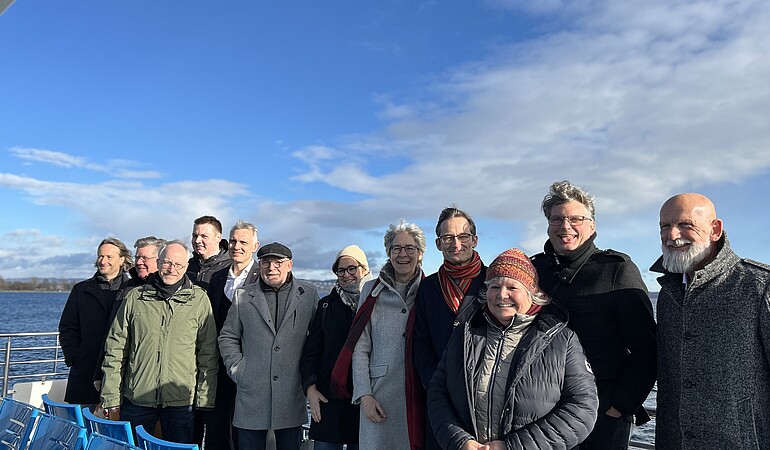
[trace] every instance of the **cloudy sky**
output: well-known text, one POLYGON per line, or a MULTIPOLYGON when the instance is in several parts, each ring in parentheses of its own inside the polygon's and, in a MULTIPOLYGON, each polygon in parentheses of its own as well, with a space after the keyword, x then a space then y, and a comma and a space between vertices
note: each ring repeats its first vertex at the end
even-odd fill
MULTIPOLYGON (((293 247, 298 275, 330 279, 329 265, 338 250, 349 243, 361 244, 375 267, 385 262, 381 238, 388 224, 403 218, 421 225, 431 241, 439 210, 453 203, 475 216, 480 235, 479 253, 487 263, 506 248, 520 247, 530 254, 541 250, 547 234, 539 204, 552 181, 568 179, 592 192, 597 198, 597 245, 628 252, 641 268, 649 287, 657 290, 653 275, 646 270, 659 255, 658 207, 670 194, 698 190, 714 199, 735 249, 743 256, 770 262, 770 236, 754 231, 769 218, 765 203, 770 187, 770 36, 770 2, 756 0, 675 1, 651 0, 644 2, 535 0, 330 2, 91 1, 65 2, 17 0, 0 19, 0 277, 88 277, 92 272, 96 246, 103 237, 116 236, 129 243, 148 234, 188 240, 194 218, 212 213, 228 227, 239 218, 258 224, 261 243, 280 241, 293 247)), ((435 272, 442 259, 433 245, 425 256, 425 272, 435 272)))

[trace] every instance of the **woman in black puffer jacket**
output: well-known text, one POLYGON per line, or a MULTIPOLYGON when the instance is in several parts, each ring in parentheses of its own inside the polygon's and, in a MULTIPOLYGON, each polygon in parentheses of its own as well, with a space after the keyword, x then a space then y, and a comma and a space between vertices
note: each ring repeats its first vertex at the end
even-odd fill
POLYGON ((430 385, 428 396, 428 410, 437 440, 443 448, 452 450, 545 449, 572 449, 589 435, 597 416, 598 400, 594 377, 578 339, 566 326, 567 314, 555 305, 550 305, 547 296, 538 288, 536 271, 524 253, 512 248, 498 256, 487 271, 487 302, 464 326, 455 330, 430 385))

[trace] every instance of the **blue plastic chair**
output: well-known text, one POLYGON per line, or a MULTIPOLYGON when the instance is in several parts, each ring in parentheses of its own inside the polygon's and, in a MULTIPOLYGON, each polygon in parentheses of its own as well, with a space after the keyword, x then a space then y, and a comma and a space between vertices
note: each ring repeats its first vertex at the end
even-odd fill
POLYGON ((25 448, 39 412, 34 406, 8 398, 3 398, 0 407, 0 445, 3 449, 20 450, 25 448))
POLYGON ((76 423, 82 427, 85 427, 85 425, 80 405, 75 404, 63 403, 55 401, 49 398, 48 394, 43 394, 42 396, 43 404, 45 412, 76 423))
POLYGON ((86 450, 141 450, 140 448, 120 440, 94 432, 91 434, 88 445, 86 450))
POLYGON ((135 445, 130 422, 126 421, 119 421, 109 420, 105 418, 101 418, 95 415, 86 407, 82 407, 82 414, 85 422, 86 428, 90 436, 95 433, 125 442, 131 445, 135 445))
POLYGON ((85 450, 88 440, 85 428, 71 421, 46 413, 39 413, 37 424, 31 438, 28 450, 85 450))
POLYGON ((137 445, 144 450, 198 450, 199 448, 197 444, 184 444, 172 442, 157 438, 153 436, 145 430, 143 426, 141 425, 136 427, 137 445))

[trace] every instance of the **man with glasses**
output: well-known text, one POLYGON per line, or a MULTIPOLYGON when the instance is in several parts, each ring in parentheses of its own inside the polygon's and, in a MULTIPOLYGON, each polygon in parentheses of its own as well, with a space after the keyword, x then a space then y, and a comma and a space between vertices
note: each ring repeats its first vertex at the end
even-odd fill
MULTIPOLYGON (((478 299, 480 290, 484 284, 486 268, 475 250, 478 241, 475 224, 469 214, 455 207, 446 207, 440 214, 436 227, 436 246, 442 253, 444 261, 438 271, 425 278, 420 284, 416 300, 416 315, 413 342, 414 363, 426 392, 431 380, 454 328, 464 321, 481 304, 478 299)), ((428 418, 427 417, 425 450, 440 449, 439 445, 435 438, 428 418)))
POLYGON ((218 340, 225 367, 237 386, 233 426, 237 428, 239 447, 246 449, 266 449, 268 429, 274 431, 277 450, 299 450, 302 436, 301 426, 307 422, 307 406, 302 387, 299 364, 306 334, 320 297, 311 283, 295 278, 291 272, 293 265, 291 249, 274 241, 260 248, 257 254, 260 277, 258 282, 237 290, 218 340))
POLYGON ((215 323, 209 300, 204 290, 192 283, 185 273, 190 255, 185 245, 179 241, 172 241, 159 252, 160 270, 150 275, 147 283, 130 291, 121 305, 108 335, 102 368, 104 375, 101 397, 103 406, 112 414, 119 409, 121 420, 129 420, 133 427, 143 425, 146 430, 154 430, 156 421, 160 420, 164 439, 182 443, 193 443, 193 407, 207 409, 214 407, 217 380, 218 360, 215 323))
POLYGON ((540 288, 569 313, 568 325, 578 336, 595 375, 599 397, 599 416, 592 432, 580 448, 595 450, 627 448, 635 415, 637 425, 650 420, 642 405, 656 380, 656 329, 651 302, 638 268, 627 255, 610 249, 600 250, 593 244, 596 237, 593 196, 567 181, 559 181, 552 184, 542 203, 542 210, 548 221, 548 239, 543 253, 533 256, 532 261, 538 273, 540 288))
MULTIPOLYGON (((118 293, 109 316, 108 324, 108 328, 112 323, 123 300, 129 291, 135 287, 143 285, 147 283, 150 274, 157 272, 158 268, 158 253, 166 244, 166 240, 151 236, 138 239, 133 246, 136 250, 134 260, 134 265, 129 271, 131 278, 121 289, 118 293)), ((103 374, 101 368, 104 356, 104 349, 103 346, 100 350, 98 362, 94 375, 94 386, 98 392, 101 388, 103 374)))

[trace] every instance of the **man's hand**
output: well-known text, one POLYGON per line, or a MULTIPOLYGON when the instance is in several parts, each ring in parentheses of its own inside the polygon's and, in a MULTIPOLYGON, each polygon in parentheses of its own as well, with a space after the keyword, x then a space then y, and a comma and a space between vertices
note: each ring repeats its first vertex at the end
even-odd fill
POLYGON ((370 422, 375 423, 381 423, 386 421, 387 417, 383 408, 379 402, 370 395, 366 395, 361 398, 361 404, 364 410, 365 415, 370 422))
POLYGON ((317 389, 315 383, 307 387, 307 398, 310 406, 311 414, 312 419, 317 423, 321 421, 320 402, 328 403, 328 399, 320 393, 317 389))
POLYGON ((622 416, 622 413, 615 408, 614 407, 610 407, 605 413, 607 415, 616 418, 618 418, 622 416))
POLYGON ((94 380, 93 383, 93 385, 96 390, 100 392, 101 391, 102 381, 103 380, 94 380))

